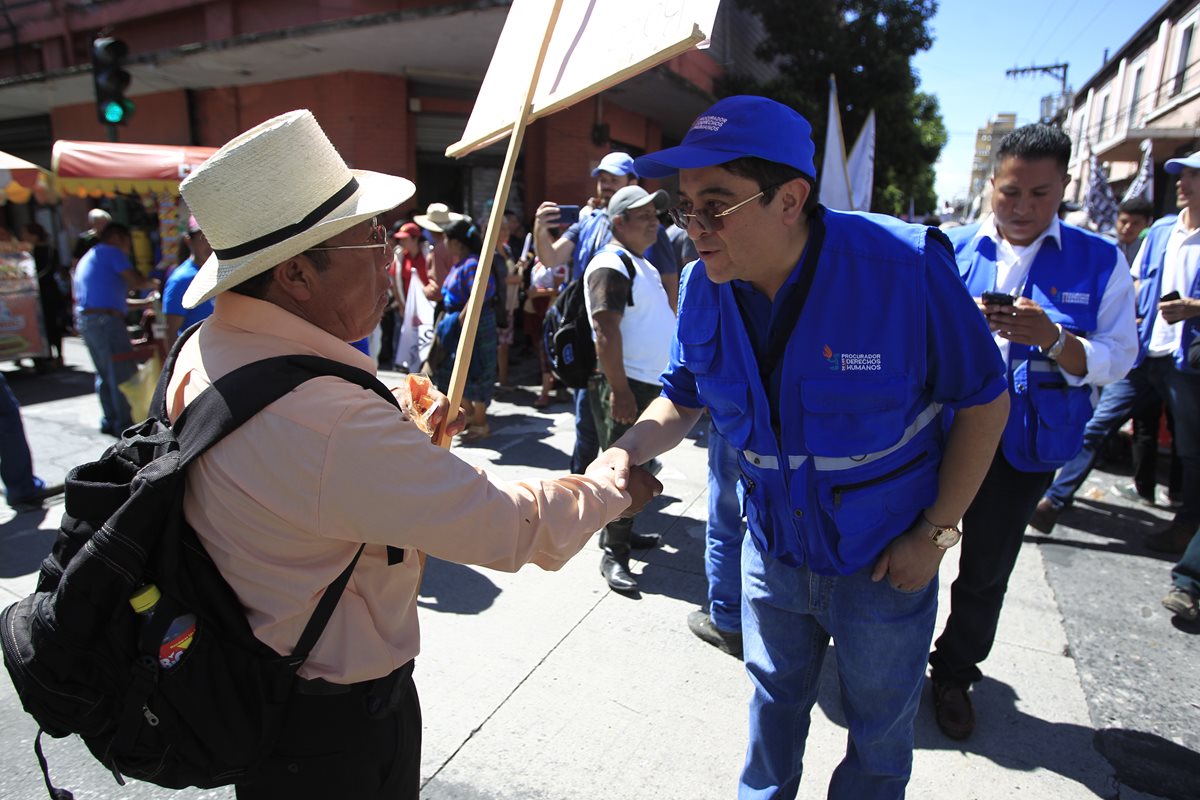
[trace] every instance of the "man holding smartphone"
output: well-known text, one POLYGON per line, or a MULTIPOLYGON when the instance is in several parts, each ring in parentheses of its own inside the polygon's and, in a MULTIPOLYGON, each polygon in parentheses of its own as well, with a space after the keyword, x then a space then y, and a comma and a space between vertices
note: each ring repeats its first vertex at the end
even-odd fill
POLYGON ((1182 210, 1177 216, 1164 217, 1151 227, 1132 269, 1139 282, 1138 292, 1139 338, 1144 359, 1139 368, 1148 382, 1164 396, 1174 417, 1176 450, 1182 463, 1182 504, 1171 523, 1146 539, 1154 549, 1183 554, 1172 573, 1173 585, 1161 604, 1182 620, 1193 621, 1200 617, 1196 599, 1200 596, 1200 538, 1194 536, 1200 524, 1200 374, 1188 358, 1200 335, 1200 151, 1186 157, 1166 161, 1165 172, 1178 175, 1177 201, 1182 210))
POLYGON ((974 731, 975 717, 968 689, 983 677, 978 667, 991 650, 1010 574, 1015 565, 1026 526, 1056 470, 1080 451, 1084 427, 1092 415, 1094 388, 1125 376, 1137 355, 1133 287, 1125 259, 1109 239, 1059 222, 1057 212, 1069 179, 1067 167, 1072 145, 1064 132, 1039 123, 1015 129, 1001 140, 993 179, 993 212, 982 223, 949 230, 960 274, 986 320, 1007 367, 1011 414, 987 475, 964 517, 959 576, 951 588, 951 616, 930 657, 937 726, 950 738, 964 740, 974 731))

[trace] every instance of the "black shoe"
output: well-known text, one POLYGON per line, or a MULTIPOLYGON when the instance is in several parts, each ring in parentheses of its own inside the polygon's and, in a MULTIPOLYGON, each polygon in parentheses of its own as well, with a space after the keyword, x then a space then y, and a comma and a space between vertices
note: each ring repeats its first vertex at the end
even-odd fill
POLYGON ((63 493, 66 487, 62 484, 45 485, 32 494, 18 499, 10 499, 9 506, 19 512, 29 511, 41 509, 45 500, 63 493))
POLYGON ((1037 530, 1045 534, 1050 534, 1055 526, 1057 518, 1061 512, 1053 504, 1048 498, 1043 498, 1038 504, 1028 524, 1037 530))
POLYGON ((700 639, 726 653, 738 658, 742 658, 743 646, 742 634, 738 632, 721 630, 712 622, 709 614, 702 610, 690 612, 687 619, 689 629, 700 639))
POLYGON ((974 731, 976 720, 968 688, 936 680, 932 682, 935 717, 939 729, 949 738, 960 741, 969 738, 974 731))
POLYGON ((612 590, 619 592, 633 592, 638 590, 638 584, 635 578, 629 572, 626 559, 618 559, 607 553, 601 558, 600 571, 612 590))
POLYGON ((630 539, 630 546, 634 549, 653 549, 658 547, 661 543, 661 534, 655 533, 642 533, 632 532, 630 539))

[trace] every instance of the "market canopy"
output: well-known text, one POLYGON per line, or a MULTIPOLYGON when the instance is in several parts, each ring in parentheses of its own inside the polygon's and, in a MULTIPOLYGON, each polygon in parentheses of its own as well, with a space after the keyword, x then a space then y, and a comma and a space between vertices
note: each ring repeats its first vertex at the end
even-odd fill
POLYGON ((178 194, 178 184, 192 171, 215 153, 217 148, 182 146, 72 141, 58 140, 53 146, 52 167, 60 193, 84 196, 98 192, 178 194))
POLYGON ((27 203, 34 195, 42 203, 52 202, 53 196, 49 172, 35 164, 0 150, 0 202, 27 203))

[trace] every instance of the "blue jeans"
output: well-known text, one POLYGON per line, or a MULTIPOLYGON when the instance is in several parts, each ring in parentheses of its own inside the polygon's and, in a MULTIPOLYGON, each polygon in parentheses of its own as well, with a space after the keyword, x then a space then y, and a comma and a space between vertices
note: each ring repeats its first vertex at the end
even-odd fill
POLYGON ((1165 399, 1173 417, 1174 425, 1173 437, 1182 472, 1181 491, 1182 506, 1175 515, 1175 522, 1196 526, 1200 525, 1200 374, 1179 371, 1171 357, 1147 358, 1141 367, 1145 369, 1147 379, 1158 394, 1165 399))
POLYGON ((0 478, 4 485, 7 499, 10 504, 29 499, 45 485, 34 475, 30 450, 25 435, 18 402, 4 376, 0 373, 0 478))
POLYGON ((572 474, 582 474, 591 463, 599 455, 599 440, 594 418, 591 408, 587 389, 574 389, 576 440, 570 463, 570 470, 572 474))
POLYGON ((87 347, 95 368, 95 387, 102 409, 101 430, 117 436, 132 424, 130 406, 118 386, 129 379, 136 373, 137 366, 132 360, 114 361, 113 356, 131 352, 132 347, 123 318, 105 314, 76 314, 76 326, 87 347))
POLYGON ((827 793, 832 800, 877 800, 902 798, 911 773, 914 722, 923 684, 927 649, 932 638, 937 606, 937 578, 920 591, 909 593, 894 589, 886 578, 878 583, 870 581, 871 566, 847 576, 823 576, 788 566, 761 553, 748 536, 743 543, 743 612, 744 662, 755 691, 750 702, 749 746, 739 788, 739 800, 794 799, 800 782, 811 709, 817 697, 823 661, 831 636, 834 640, 843 709, 849 731, 846 756, 834 772, 827 793))
POLYGON ((710 424, 708 439, 708 514, 706 526, 705 565, 711 622, 721 631, 736 632, 741 630, 741 549, 746 530, 740 508, 737 487, 740 471, 736 451, 710 424))

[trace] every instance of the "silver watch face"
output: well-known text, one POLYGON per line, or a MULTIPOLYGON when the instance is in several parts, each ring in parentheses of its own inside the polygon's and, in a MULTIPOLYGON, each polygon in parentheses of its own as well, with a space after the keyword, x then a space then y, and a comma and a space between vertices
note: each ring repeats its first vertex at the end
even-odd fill
POLYGON ((960 532, 953 528, 935 528, 931 533, 931 539, 934 544, 941 549, 946 549, 957 544, 961 536, 960 532))

